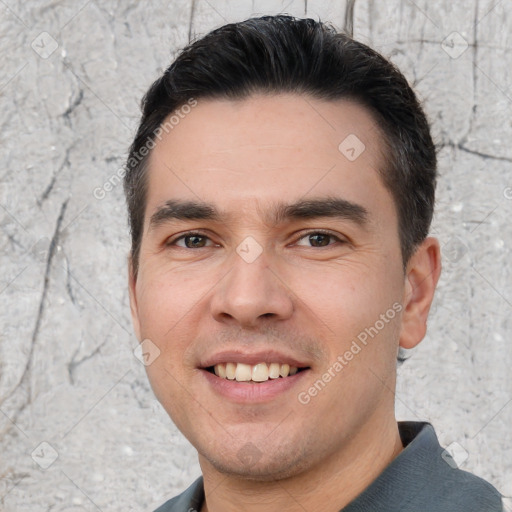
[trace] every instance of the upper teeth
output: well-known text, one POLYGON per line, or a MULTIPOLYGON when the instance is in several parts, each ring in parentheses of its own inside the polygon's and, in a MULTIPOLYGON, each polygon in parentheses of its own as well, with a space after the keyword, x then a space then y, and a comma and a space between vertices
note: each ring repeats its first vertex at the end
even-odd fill
POLYGON ((250 365, 242 363, 230 363, 221 363, 214 366, 214 371, 217 376, 231 380, 263 382, 269 379, 275 379, 281 377, 285 377, 296 374, 299 368, 292 367, 288 364, 272 363, 268 365, 264 362, 254 365, 250 365))

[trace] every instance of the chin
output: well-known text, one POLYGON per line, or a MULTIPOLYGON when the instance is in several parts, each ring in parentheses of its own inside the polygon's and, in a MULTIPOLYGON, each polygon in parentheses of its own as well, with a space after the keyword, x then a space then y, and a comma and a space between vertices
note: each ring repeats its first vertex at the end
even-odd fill
POLYGON ((202 454, 203 458, 220 473, 246 480, 263 482, 281 480, 294 476, 308 469, 311 465, 311 458, 301 451, 299 451, 297 446, 293 447, 292 452, 287 454, 282 451, 273 450, 271 454, 266 454, 259 451, 252 443, 248 442, 235 454, 227 454, 224 452, 223 456, 207 454, 202 454))

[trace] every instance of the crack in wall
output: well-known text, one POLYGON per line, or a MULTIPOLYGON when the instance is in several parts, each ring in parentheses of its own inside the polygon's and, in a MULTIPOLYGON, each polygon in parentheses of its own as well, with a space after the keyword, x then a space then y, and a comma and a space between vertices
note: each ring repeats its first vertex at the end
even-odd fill
POLYGON ((188 39, 189 43, 191 42, 193 26, 194 16, 196 5, 196 0, 192 0, 191 3, 188 32, 188 39))
POLYGON ((473 42, 470 46, 472 51, 472 62, 471 60, 472 73, 473 99, 469 117, 469 125, 467 130, 460 141, 460 146, 463 146, 468 140, 469 135, 473 132, 474 124, 476 118, 477 108, 477 104, 476 100, 477 96, 477 73, 478 51, 478 16, 479 2, 476 0, 475 4, 473 20, 473 42))
POLYGON ((74 374, 76 369, 83 363, 87 361, 92 358, 99 353, 101 349, 107 342, 107 337, 103 342, 94 349, 90 354, 86 355, 79 360, 75 360, 76 357, 80 349, 80 344, 76 349, 72 356, 71 361, 67 364, 68 370, 68 374, 71 386, 75 384, 75 379, 74 374))
POLYGON ((438 146, 438 149, 441 149, 445 147, 449 147, 458 149, 465 152, 479 157, 485 159, 493 160, 498 161, 512 162, 512 158, 510 157, 499 156, 486 153, 471 149, 464 146, 463 142, 457 143, 451 141, 442 144, 438 146))
POLYGON ((66 277, 66 290, 71 301, 74 306, 79 307, 79 305, 74 295, 71 283, 71 275, 69 259, 65 254, 66 277))
POLYGON ((351 37, 353 37, 354 18, 354 14, 355 0, 347 0, 345 12, 344 23, 344 32, 351 37))
POLYGON ((76 98, 72 101, 67 109, 62 115, 64 119, 66 124, 70 127, 71 127, 71 115, 76 108, 80 105, 84 97, 84 91, 82 87, 81 88, 79 83, 78 85, 79 89, 79 92, 76 98))
POLYGON ((70 152, 73 146, 68 148, 67 147, 63 161, 58 170, 54 174, 50 182, 39 199, 37 201, 38 206, 41 206, 44 201, 48 198, 55 184, 57 179, 64 168, 68 167, 69 168, 71 164, 69 158, 70 152))
MULTIPOLYGON (((39 303, 38 313, 32 335, 30 348, 25 367, 21 376, 17 384, 6 398, 10 398, 26 381, 30 373, 35 346, 39 335, 41 325, 45 310, 46 300, 48 293, 50 282, 50 274, 53 260, 60 238, 62 222, 63 222, 69 200, 69 198, 62 203, 56 223, 55 229, 49 246, 43 283, 43 288, 39 303)), ((24 403, 18 409, 12 421, 15 422, 18 416, 32 401, 32 391, 29 382, 27 396, 24 403)))

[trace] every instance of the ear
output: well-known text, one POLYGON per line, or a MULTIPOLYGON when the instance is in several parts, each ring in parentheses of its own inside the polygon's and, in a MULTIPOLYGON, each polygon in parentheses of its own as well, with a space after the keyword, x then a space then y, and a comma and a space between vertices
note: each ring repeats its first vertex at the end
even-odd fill
POLYGON ((411 257, 406 270, 404 298, 403 300, 404 310, 402 317, 402 324, 399 344, 402 348, 411 349, 421 342, 426 333, 428 315, 434 296, 435 289, 441 273, 441 265, 440 248, 438 240, 433 237, 427 237, 411 257))
POLYGON ((140 324, 138 310, 136 291, 136 282, 137 278, 134 273, 134 269, 133 262, 131 254, 128 257, 128 269, 129 293, 130 307, 132 322, 135 332, 137 339, 141 342, 141 337, 140 324))

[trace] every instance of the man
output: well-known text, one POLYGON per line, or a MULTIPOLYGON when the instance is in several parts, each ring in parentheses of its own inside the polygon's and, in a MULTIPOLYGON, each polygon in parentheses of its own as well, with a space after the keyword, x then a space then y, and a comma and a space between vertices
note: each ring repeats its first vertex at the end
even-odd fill
POLYGON ((187 491, 160 507, 158 511, 421 511, 502 511, 500 495, 489 483, 459 469, 438 443, 433 427, 427 423, 395 421, 394 398, 398 349, 415 347, 425 335, 427 317, 441 269, 439 242, 428 234, 433 211, 436 176, 436 156, 427 120, 414 94, 400 72, 375 51, 316 21, 275 15, 223 26, 186 48, 146 93, 139 130, 131 147, 125 181, 132 236, 129 272, 131 311, 137 338, 144 344, 149 380, 157 397, 179 429, 198 451, 202 475, 187 491))

